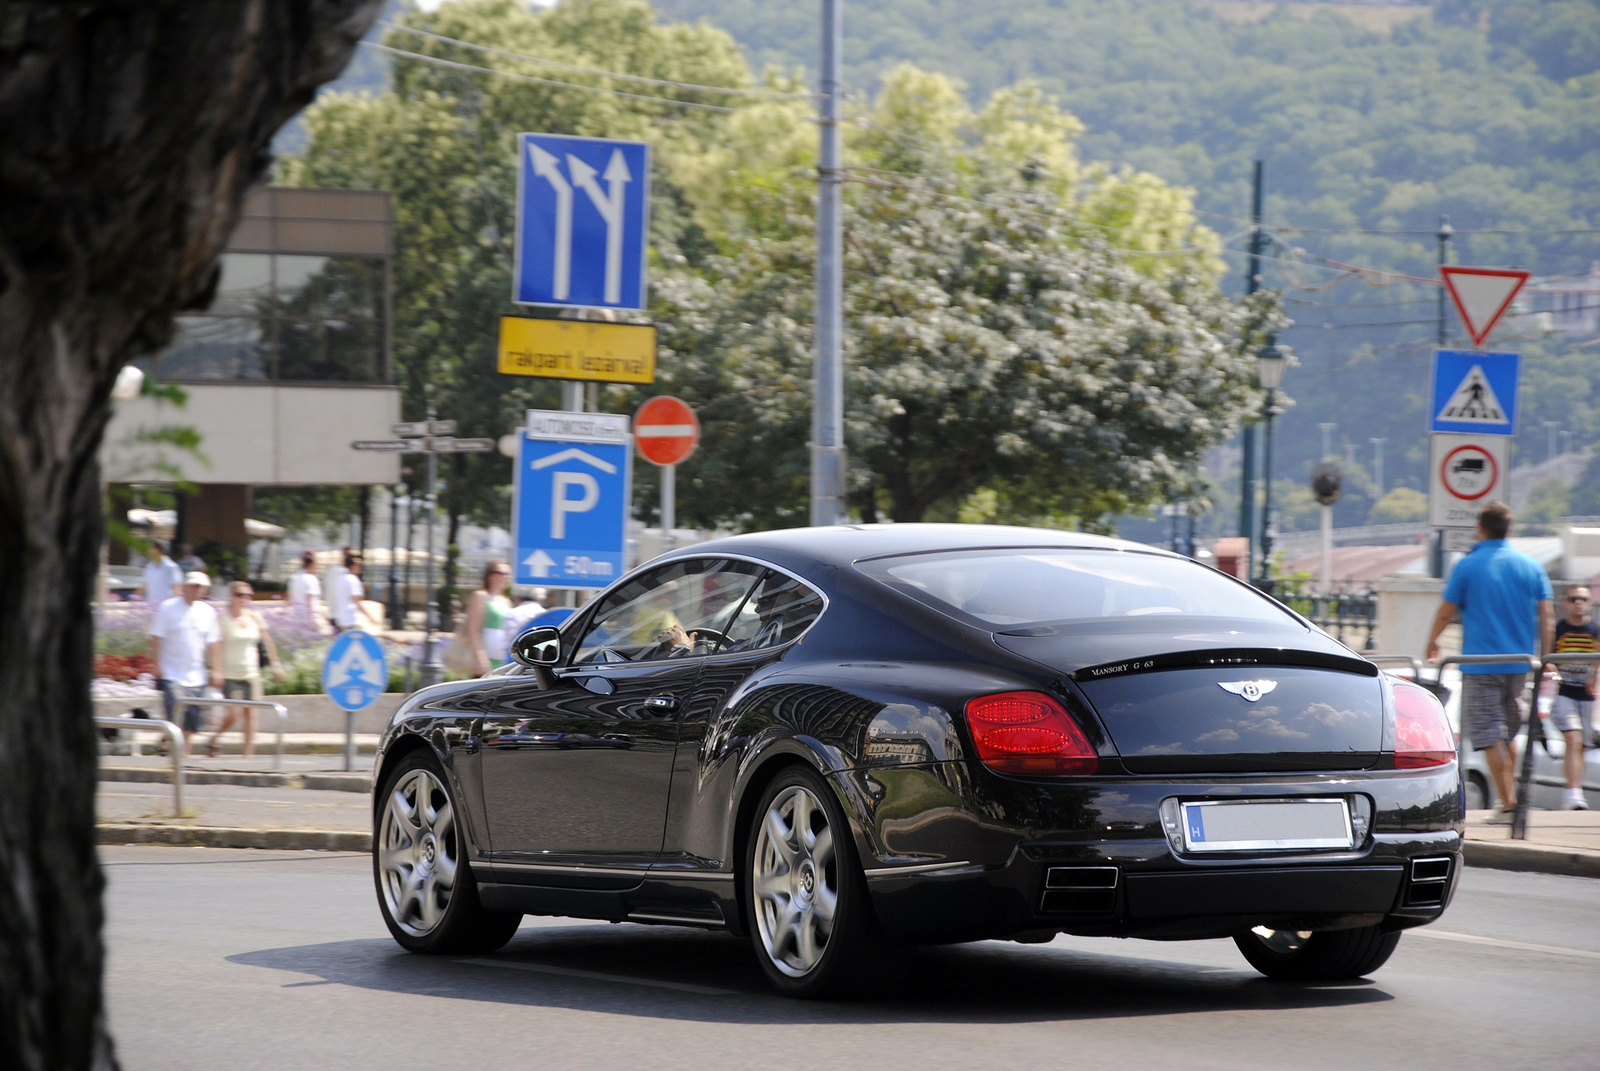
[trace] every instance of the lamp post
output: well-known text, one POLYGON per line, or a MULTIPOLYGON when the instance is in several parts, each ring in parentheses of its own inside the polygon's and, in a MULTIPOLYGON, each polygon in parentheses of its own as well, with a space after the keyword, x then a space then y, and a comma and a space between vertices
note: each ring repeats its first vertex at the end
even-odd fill
POLYGON ((1264 408, 1263 472, 1264 496, 1262 512, 1261 563, 1257 586, 1270 594, 1272 587, 1269 573, 1273 534, 1272 513, 1272 441, 1273 419, 1283 411, 1277 404, 1276 394, 1285 374, 1288 358, 1272 339, 1259 351, 1257 367, 1259 385, 1266 393, 1264 408))

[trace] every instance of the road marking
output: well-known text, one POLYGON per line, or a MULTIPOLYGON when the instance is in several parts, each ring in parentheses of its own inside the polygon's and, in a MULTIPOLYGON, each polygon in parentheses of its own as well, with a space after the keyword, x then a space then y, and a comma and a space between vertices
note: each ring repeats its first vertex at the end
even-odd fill
POLYGON ((1442 931, 1429 928, 1414 928, 1410 932, 1416 936, 1523 951, 1594 960, 1600 960, 1600 952, 1566 948, 1499 939, 1449 931, 1442 931))
POLYGON ((455 962, 468 964, 512 969, 612 983, 619 983, 706 995, 723 996, 735 996, 742 995, 737 991, 702 985, 620 975, 575 968, 500 959, 478 958, 457 958, 455 962))

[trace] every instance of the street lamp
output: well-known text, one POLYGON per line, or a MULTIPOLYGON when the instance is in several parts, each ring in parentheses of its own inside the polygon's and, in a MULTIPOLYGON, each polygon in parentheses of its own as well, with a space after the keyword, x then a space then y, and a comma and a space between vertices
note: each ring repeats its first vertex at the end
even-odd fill
POLYGON ((1270 594, 1272 584, 1268 577, 1273 534, 1272 513, 1272 438, 1273 418, 1283 411, 1276 403, 1277 390, 1281 386, 1288 364, 1288 357, 1278 346, 1274 338, 1257 353, 1257 372, 1258 384, 1266 393, 1264 408, 1263 481, 1265 486, 1262 514, 1261 563, 1257 586, 1270 594))

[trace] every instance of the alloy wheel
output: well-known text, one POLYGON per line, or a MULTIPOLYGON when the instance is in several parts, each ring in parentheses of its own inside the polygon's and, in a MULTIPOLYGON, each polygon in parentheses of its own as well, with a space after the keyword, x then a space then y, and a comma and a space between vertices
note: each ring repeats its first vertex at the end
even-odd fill
POLYGON ((770 962, 787 976, 800 978, 812 971, 822 959, 832 937, 839 896, 839 866, 832 829, 822 802, 805 786, 792 785, 774 797, 763 816, 754 853, 753 882, 757 929, 770 962))
POLYGON ((418 768, 405 772, 388 793, 380 825, 378 866, 380 884, 390 917, 408 934, 419 937, 429 934, 440 924, 454 894, 459 863, 453 807, 443 784, 429 770, 418 768))

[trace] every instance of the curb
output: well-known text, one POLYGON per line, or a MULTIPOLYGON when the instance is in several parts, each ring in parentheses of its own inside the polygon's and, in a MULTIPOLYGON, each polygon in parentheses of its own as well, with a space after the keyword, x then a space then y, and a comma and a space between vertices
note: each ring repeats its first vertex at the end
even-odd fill
POLYGON ((218 827, 121 823, 97 824, 97 843, 104 845, 144 844, 290 850, 368 852, 372 846, 370 832, 235 827, 218 827))
MULTIPOLYGON (((342 791, 370 793, 372 788, 371 776, 363 773, 325 772, 290 773, 263 771, 221 771, 185 768, 185 784, 224 784, 241 786, 342 791)), ((99 781, 171 784, 170 769, 137 766, 100 766, 98 777, 99 781)))
POLYGON ((1506 870, 1595 878, 1600 878, 1600 852, 1529 844, 1525 842, 1468 840, 1463 843, 1464 860, 1468 866, 1506 870))

